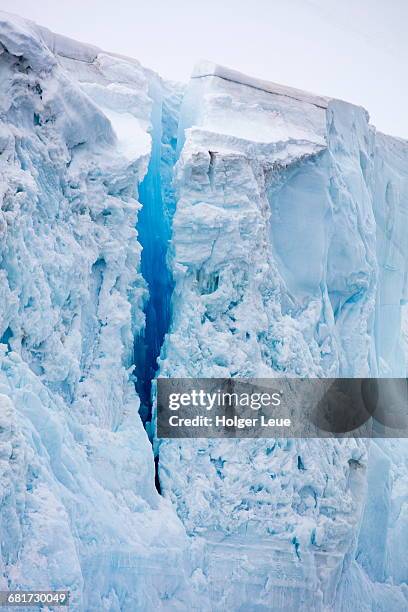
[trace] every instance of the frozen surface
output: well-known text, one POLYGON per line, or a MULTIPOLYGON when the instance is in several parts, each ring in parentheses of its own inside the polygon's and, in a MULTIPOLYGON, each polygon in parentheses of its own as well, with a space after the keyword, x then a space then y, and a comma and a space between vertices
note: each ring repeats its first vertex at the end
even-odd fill
POLYGON ((225 81, 229 81, 280 96, 306 102, 321 108, 327 108, 329 98, 294 88, 252 77, 235 70, 203 60, 195 65, 191 77, 193 79, 199 79, 205 77, 217 77, 225 81))
POLYGON ((57 57, 48 50, 38 28, 29 23, 0 17, 0 105, 0 192, 1 205, 0 335, 1 339, 0 402, 0 589, 70 589, 73 610, 151 610, 182 607, 187 537, 169 502, 158 495, 154 485, 154 465, 151 447, 138 415, 139 401, 132 381, 134 336, 144 327, 143 304, 147 297, 146 285, 140 274, 140 249, 135 228, 138 212, 137 187, 146 172, 150 150, 150 101, 146 76, 138 64, 102 55, 91 65, 57 57))
MULTIPOLYGON (((179 142, 180 158, 176 168, 177 207, 173 222, 171 261, 175 281, 172 327, 162 350, 161 374, 165 376, 231 377, 315 376, 406 376, 401 339, 401 304, 406 300, 408 232, 408 143, 379 134, 369 124, 366 110, 334 99, 316 103, 316 98, 260 82, 217 66, 200 65, 194 74, 181 107, 179 142)), ((213 587, 212 609, 301 610, 406 610, 407 575, 403 540, 406 526, 407 441, 389 442, 301 440, 200 440, 160 442, 160 476, 164 495, 173 501, 188 533, 201 540, 205 550, 205 573, 213 587)))
POLYGON ((238 440, 154 441, 162 495, 156 491, 153 450, 139 415, 139 408, 149 433, 151 382, 158 364, 161 376, 406 376, 407 353, 408 143, 375 132, 364 109, 339 101, 258 80, 210 63, 200 62, 186 88, 166 83, 139 63, 60 36, 30 22, 0 12, 0 542, 0 588, 71 589, 73 610, 145 611, 174 610, 402 611, 407 609, 408 451, 406 441, 322 440, 238 440))

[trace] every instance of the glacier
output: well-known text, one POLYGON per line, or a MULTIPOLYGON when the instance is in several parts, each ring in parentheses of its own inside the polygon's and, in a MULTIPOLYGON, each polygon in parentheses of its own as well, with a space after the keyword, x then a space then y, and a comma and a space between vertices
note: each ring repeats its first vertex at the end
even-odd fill
POLYGON ((140 273, 140 246, 135 228, 139 208, 137 187, 146 173, 151 148, 150 117, 152 102, 148 95, 148 79, 139 64, 99 53, 96 61, 88 61, 89 48, 77 48, 76 56, 56 38, 51 41, 34 24, 1 16, 1 179, 2 201, 1 302, 2 350, 1 373, 1 589, 65 588, 71 591, 71 607, 78 610, 158 609, 176 589, 182 600, 187 537, 180 521, 154 487, 154 455, 138 414, 139 402, 133 379, 133 344, 144 325, 143 305, 147 298, 146 283, 140 273), (169 570, 167 579, 161 576, 163 563, 178 570, 169 570))
POLYGON ((234 610, 401 611, 408 609, 408 443, 400 439, 252 440, 159 440, 155 438, 155 377, 406 377, 408 369, 408 141, 380 134, 370 123, 367 110, 348 103, 259 80, 208 62, 199 62, 186 85, 168 82, 136 61, 56 34, 27 20, 0 12, 0 295, 0 589, 68 589, 72 610, 234 610))

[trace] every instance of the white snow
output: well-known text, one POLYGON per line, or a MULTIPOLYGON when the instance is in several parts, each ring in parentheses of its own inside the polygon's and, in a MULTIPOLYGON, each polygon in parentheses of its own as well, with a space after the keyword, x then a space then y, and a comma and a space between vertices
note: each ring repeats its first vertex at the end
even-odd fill
POLYGON ((316 95, 305 91, 256 78, 244 74, 232 69, 204 60, 195 64, 191 77, 192 79, 210 76, 215 76, 221 79, 244 85, 270 93, 302 101, 326 109, 330 98, 316 95))

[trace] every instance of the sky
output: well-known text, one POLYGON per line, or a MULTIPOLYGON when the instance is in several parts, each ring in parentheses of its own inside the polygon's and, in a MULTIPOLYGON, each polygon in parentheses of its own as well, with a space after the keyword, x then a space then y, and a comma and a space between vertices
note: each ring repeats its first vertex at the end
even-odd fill
POLYGON ((0 0, 0 8, 34 20, 56 32, 96 45, 104 49, 136 58, 165 77, 174 80, 187 81, 195 62, 200 59, 207 59, 251 75, 279 83, 346 100, 363 106, 369 111, 372 124, 385 133, 408 138, 408 35, 408 0, 102 0, 0 0))

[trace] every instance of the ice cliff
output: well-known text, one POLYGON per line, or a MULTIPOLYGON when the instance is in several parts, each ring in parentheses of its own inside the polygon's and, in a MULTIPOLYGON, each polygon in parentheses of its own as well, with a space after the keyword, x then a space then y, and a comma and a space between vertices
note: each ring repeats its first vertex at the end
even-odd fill
MULTIPOLYGON (((364 109, 340 101, 321 98, 251 79, 217 66, 202 64, 195 70, 182 105, 179 138, 180 157, 175 176, 177 207, 173 222, 171 261, 175 282, 172 323, 162 351, 161 374, 166 376, 269 377, 284 375, 315 377, 346 376, 406 376, 401 337, 401 304, 407 299, 408 199, 408 143, 375 132, 364 109)), ((406 482, 406 442, 368 444, 364 441, 264 441, 198 440, 191 442, 162 441, 160 448, 160 478, 165 496, 170 497, 189 534, 204 539, 206 571, 221 606, 242 609, 347 610, 358 600, 358 610, 404 610, 408 575, 404 552, 396 542, 407 527, 406 482)))
POLYGON ((100 53, 96 56, 87 48, 55 38, 30 23, 2 16, 0 23, 1 54, 0 58, 1 124, 0 138, 1 212, 1 425, 0 502, 1 564, 0 588, 66 588, 72 591, 72 607, 76 610, 158 609, 184 579, 183 558, 187 537, 169 503, 155 490, 153 453, 138 414, 139 402, 132 377, 134 340, 144 326, 143 305, 147 298, 146 284, 140 273, 140 248, 135 227, 139 210, 138 187, 146 172, 151 149, 150 118, 152 102, 148 94, 149 82, 141 65, 100 53), (167 578, 162 575, 164 565, 169 568, 167 578))
POLYGON ((30 22, 0 12, 0 350, 0 589, 70 589, 73 610, 356 610, 401 611, 407 609, 408 447, 403 440, 231 440, 157 441, 152 434, 152 380, 156 376, 407 376, 401 308, 407 299, 408 225, 408 142, 377 133, 364 109, 339 101, 260 81, 212 64, 199 63, 186 88, 166 82, 134 60, 66 39, 30 22))

